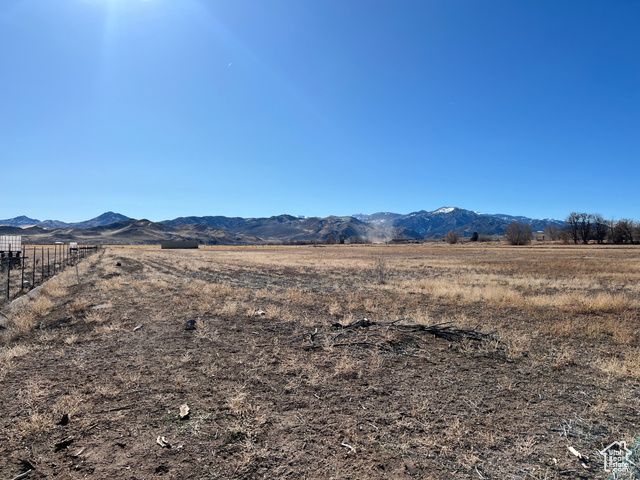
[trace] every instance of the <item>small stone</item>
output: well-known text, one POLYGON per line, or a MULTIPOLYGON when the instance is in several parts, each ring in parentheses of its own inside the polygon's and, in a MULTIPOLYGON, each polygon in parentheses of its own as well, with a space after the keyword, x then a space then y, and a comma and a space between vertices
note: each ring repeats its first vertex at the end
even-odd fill
POLYGON ((112 307, 113 306, 109 303, 105 303, 105 304, 96 305, 89 307, 93 310, 107 309, 112 307))
POLYGON ((171 444, 168 442, 164 436, 158 436, 156 442, 159 445, 164 448, 171 448, 171 444))
POLYGON ((180 406, 180 412, 179 414, 181 419, 187 419, 190 413, 190 410, 187 404, 184 404, 180 406))
POLYGON ((86 447, 83 447, 71 454, 74 457, 79 457, 85 451, 86 447))
POLYGON ((196 320, 194 319, 189 319, 191 320, 187 320, 184 325, 184 330, 187 331, 191 331, 196 329, 196 320))

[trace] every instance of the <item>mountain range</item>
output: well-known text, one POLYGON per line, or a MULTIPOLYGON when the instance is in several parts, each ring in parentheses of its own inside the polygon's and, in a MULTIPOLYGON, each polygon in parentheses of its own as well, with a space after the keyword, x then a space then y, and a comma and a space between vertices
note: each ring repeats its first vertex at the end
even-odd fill
POLYGON ((312 217, 298 217, 290 215, 281 215, 265 218, 252 218, 213 216, 201 216, 181 217, 160 222, 138 220, 113 212, 107 212, 95 218, 81 222, 69 223, 53 220, 42 221, 24 216, 0 221, 0 234, 20 234, 26 236, 25 242, 36 243, 52 243, 56 241, 78 241, 84 243, 117 244, 141 244, 158 243, 164 240, 196 240, 203 244, 240 244, 343 241, 385 242, 394 239, 430 239, 441 238, 449 231, 457 231, 463 236, 470 236, 475 232, 487 235, 501 235, 509 224, 514 221, 530 225, 534 231, 544 230, 547 225, 563 226, 564 222, 552 219, 538 219, 500 214, 485 214, 454 207, 443 207, 433 211, 419 211, 407 214, 384 212, 346 216, 312 217))
POLYGON ((106 212, 99 216, 82 222, 68 223, 57 220, 48 220, 42 221, 25 216, 21 216, 10 219, 0 220, 0 226, 13 226, 18 227, 39 226, 45 228, 66 228, 81 229, 107 225, 121 221, 129 220, 132 218, 113 212, 106 212))

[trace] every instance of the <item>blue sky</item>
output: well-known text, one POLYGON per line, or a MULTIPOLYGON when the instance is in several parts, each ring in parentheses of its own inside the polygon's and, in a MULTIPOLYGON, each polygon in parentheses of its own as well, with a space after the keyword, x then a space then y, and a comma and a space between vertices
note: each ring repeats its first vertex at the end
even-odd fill
POLYGON ((38 219, 83 220, 109 210, 156 221, 186 215, 269 216, 284 213, 319 216, 390 211, 401 213, 455 206, 490 213, 562 218, 572 211, 599 212, 609 218, 640 217, 640 1, 506 0, 1 0, 0 11, 0 163, 6 176, 0 189, 0 219, 24 214, 38 219))

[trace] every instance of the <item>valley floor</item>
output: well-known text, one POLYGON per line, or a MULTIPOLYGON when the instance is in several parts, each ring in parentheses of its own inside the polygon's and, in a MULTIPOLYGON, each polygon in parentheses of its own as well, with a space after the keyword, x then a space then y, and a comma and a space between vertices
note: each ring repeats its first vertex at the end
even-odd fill
POLYGON ((161 250, 157 247, 108 247, 80 263, 80 284, 72 268, 46 283, 42 295, 9 316, 9 328, 0 331, 0 478, 13 478, 30 469, 32 478, 167 479, 263 478, 318 479, 410 478, 431 479, 606 479, 600 450, 617 440, 631 447, 640 431, 640 274, 639 249, 560 246, 528 247, 423 244, 388 246, 213 247, 194 250, 161 250), (435 336, 422 327, 436 325, 435 329, 457 328, 461 336, 435 336), (189 415, 181 419, 180 405, 189 405, 189 415), (471 331, 487 334, 477 341, 471 331), (585 456, 577 459, 569 447, 585 456))

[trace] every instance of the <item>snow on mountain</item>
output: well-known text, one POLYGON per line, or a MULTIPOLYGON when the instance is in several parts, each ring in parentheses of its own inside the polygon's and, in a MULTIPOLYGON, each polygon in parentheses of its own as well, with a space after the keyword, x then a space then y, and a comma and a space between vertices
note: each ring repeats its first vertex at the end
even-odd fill
POLYGON ((450 213, 456 209, 455 207, 442 207, 437 210, 431 213, 440 214, 446 214, 450 213))

